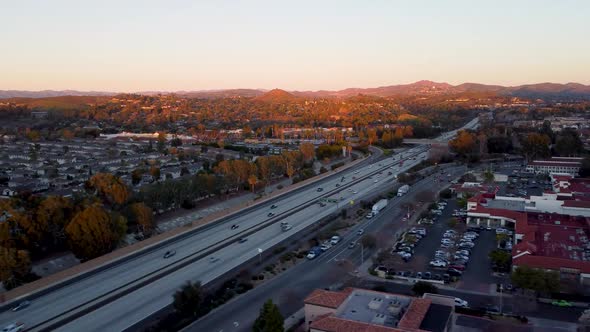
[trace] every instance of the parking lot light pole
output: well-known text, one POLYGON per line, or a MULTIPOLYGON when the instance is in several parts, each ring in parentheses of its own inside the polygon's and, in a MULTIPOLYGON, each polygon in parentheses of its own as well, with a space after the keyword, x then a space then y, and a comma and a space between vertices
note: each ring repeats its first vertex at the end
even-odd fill
POLYGON ((503 288, 503 284, 500 284, 499 291, 500 289, 500 314, 504 313, 503 312, 503 299, 502 294, 503 288))

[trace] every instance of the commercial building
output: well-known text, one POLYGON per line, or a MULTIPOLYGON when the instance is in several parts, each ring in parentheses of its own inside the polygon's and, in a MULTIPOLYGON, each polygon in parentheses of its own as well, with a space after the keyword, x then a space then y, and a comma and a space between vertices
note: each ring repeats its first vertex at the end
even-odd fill
POLYGON ((347 288, 342 291, 315 290, 305 300, 305 329, 314 332, 351 332, 355 331, 374 332, 429 331, 443 332, 452 330, 454 313, 454 298, 450 297, 431 294, 425 294, 423 298, 415 298, 403 295, 387 293, 355 288, 347 288))
POLYGON ((526 168, 527 172, 530 172, 538 174, 550 174, 552 173, 565 174, 573 176, 577 176, 581 165, 582 158, 564 157, 553 157, 548 160, 533 160, 528 163, 526 168))

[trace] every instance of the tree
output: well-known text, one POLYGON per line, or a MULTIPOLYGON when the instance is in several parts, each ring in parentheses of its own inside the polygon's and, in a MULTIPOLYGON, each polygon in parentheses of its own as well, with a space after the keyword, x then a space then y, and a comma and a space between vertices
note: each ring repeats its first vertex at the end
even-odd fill
POLYGON ((9 288, 22 284, 23 280, 31 271, 31 261, 28 252, 24 250, 20 250, 13 248, 0 247, 0 281, 9 288))
POLYGON ((206 308, 204 305, 204 301, 205 295, 203 290, 199 281, 192 283, 194 282, 187 281, 173 296, 173 305, 176 311, 187 317, 199 317, 206 313, 206 308))
POLYGON ((501 136, 497 136, 495 137, 489 137, 487 140, 487 148, 489 153, 509 153, 511 152, 513 148, 511 139, 509 137, 501 136))
POLYGON ((414 284, 412 288, 412 292, 417 296, 421 296, 427 293, 437 294, 438 292, 438 288, 434 285, 428 282, 424 281, 419 281, 414 284))
POLYGON ((494 173, 488 170, 487 170, 483 172, 483 176, 485 184, 486 183, 492 183, 494 181, 495 177, 494 178, 494 173))
POLYGON ((545 135, 536 133, 530 133, 522 139, 521 143, 523 152, 527 160, 532 160, 536 158, 543 157, 549 157, 550 153, 549 145, 551 142, 549 137, 545 135))
POLYGON ((372 128, 371 128, 367 130, 367 138, 369 145, 372 145, 375 141, 376 143, 377 138, 377 134, 376 129, 372 128))
POLYGON ((119 239, 117 232, 116 226, 107 211, 99 204, 93 204, 88 207, 77 214, 74 217, 65 229, 69 244, 74 254, 82 260, 87 260, 98 257, 111 251, 116 245, 119 239))
POLYGON ((505 270, 509 269, 511 261, 512 258, 510 253, 503 250, 497 250, 490 251, 489 256, 493 264, 494 264, 499 268, 503 270, 505 270))
POLYGON ((130 195, 129 191, 126 185, 122 180, 122 179, 109 173, 97 173, 89 179, 87 186, 92 189, 108 203, 121 205, 127 201, 130 195))
POLYGON ((561 156, 571 156, 578 155, 584 151, 583 144, 576 130, 570 128, 566 128, 560 132, 556 139, 555 148, 554 147, 555 152, 561 156))
POLYGON ((44 235, 42 241, 43 245, 49 245, 55 249, 55 247, 64 247, 66 238, 65 233, 65 228, 71 219, 74 212, 74 206, 70 199, 62 196, 48 196, 40 203, 35 213, 36 222, 43 231, 44 235))
POLYGON ((361 244, 366 248, 373 248, 376 246, 377 242, 375 236, 368 234, 367 234, 363 236, 361 240, 361 244))
POLYGON ((277 306, 270 299, 266 301, 261 309, 258 317, 255 321, 252 328, 252 332, 284 332, 284 319, 277 306))
POLYGON ((154 221, 152 209, 146 205, 142 202, 139 203, 135 203, 130 205, 130 209, 133 215, 132 221, 134 221, 138 229, 143 235, 150 237, 156 225, 154 221))
POLYGON ((548 272, 543 270, 531 268, 527 266, 518 266, 513 272, 511 276, 512 282, 518 287, 533 290, 538 293, 552 294, 559 291, 559 274, 556 272, 548 272))
POLYGON ((166 149, 166 145, 167 137, 166 133, 162 132, 160 132, 158 133, 157 144, 157 150, 161 153, 163 153, 166 149))
POLYGON ((256 184, 258 183, 258 178, 253 174, 248 177, 248 183, 252 192, 254 192, 256 184))
POLYGON ((449 142, 449 146, 453 151, 462 156, 466 156, 472 154, 473 154, 474 150, 476 146, 476 136, 468 131, 462 130, 458 132, 457 137, 449 142))
POLYGON ((585 156, 582 161, 581 164, 581 166, 579 172, 579 176, 582 177, 589 177, 590 175, 590 156, 585 156))
POLYGON ((161 174, 160 168, 155 166, 151 166, 149 172, 152 177, 157 181, 160 178, 161 174))
POLYGON ((140 168, 137 168, 133 170, 131 174, 132 184, 135 185, 139 184, 140 180, 141 181, 144 170, 140 168))
POLYGON ((304 162, 308 162, 314 159, 315 155, 315 148, 313 144, 309 143, 302 143, 299 148, 299 149, 303 156, 304 160, 304 162))

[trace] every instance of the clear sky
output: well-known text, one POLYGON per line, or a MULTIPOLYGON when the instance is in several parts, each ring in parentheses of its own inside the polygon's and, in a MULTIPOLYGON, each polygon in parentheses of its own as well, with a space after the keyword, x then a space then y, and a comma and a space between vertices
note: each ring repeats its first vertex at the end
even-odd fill
POLYGON ((578 82, 590 85, 590 0, 494 0, 480 1, 431 0, 298 1, 217 0, 213 1, 89 0, 0 0, 0 89, 22 89, 26 90, 63 89, 117 91, 184 90, 231 88, 279 88, 294 90, 338 89, 350 87, 371 87, 412 82, 425 79, 452 83, 473 82, 509 85, 543 82, 578 82))

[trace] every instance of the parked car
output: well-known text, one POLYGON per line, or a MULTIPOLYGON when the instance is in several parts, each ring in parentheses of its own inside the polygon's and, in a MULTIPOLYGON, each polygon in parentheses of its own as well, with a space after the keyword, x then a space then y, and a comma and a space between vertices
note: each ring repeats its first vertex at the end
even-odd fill
POLYGON ((417 272, 415 278, 420 279, 422 278, 422 272, 417 272))
POLYGON ((429 265, 435 267, 446 267, 447 265, 447 263, 441 260, 432 260, 434 261, 430 261, 429 265))
POLYGON ((454 264, 448 267, 451 269, 459 270, 460 271, 464 271, 466 268, 466 266, 458 264, 454 263, 456 264, 454 264))
POLYGON ((462 275, 462 271, 455 269, 449 269, 448 271, 447 269, 447 274, 449 274, 451 276, 457 276, 457 277, 462 275))
POLYGON ((432 277, 432 273, 430 272, 424 272, 423 277, 425 279, 431 279, 432 277))

